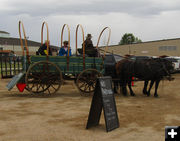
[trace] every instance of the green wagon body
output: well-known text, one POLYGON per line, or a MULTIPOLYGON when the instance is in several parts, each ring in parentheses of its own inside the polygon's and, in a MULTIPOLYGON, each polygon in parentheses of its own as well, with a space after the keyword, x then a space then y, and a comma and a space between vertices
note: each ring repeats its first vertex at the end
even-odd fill
MULTIPOLYGON (((48 61, 53 63, 57 65, 60 69, 63 75, 65 74, 69 74, 76 75, 82 72, 83 70, 83 57, 79 57, 71 56, 69 58, 69 66, 68 68, 67 61, 67 57, 65 56, 49 56, 48 59, 48 61)), ((95 69, 101 73, 102 74, 104 74, 104 68, 103 59, 98 57, 86 57, 85 60, 85 69, 95 69)), ((31 65, 40 61, 46 61, 47 59, 47 57, 45 56, 31 56, 30 59, 31 65)), ((27 68, 29 67, 27 64, 27 68)), ((39 69, 38 67, 37 69, 39 69)))

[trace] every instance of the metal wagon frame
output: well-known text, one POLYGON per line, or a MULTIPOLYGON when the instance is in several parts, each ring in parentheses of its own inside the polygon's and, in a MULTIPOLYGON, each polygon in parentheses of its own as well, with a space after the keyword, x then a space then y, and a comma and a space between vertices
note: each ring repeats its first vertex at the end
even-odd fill
MULTIPOLYGON (((99 57, 85 57, 85 47, 83 43, 83 52, 82 56, 78 56, 77 47, 77 40, 78 30, 80 26, 82 33, 83 41, 84 43, 84 31, 82 25, 78 24, 76 28, 76 56, 69 56, 70 44, 70 27, 66 24, 63 25, 61 33, 61 47, 63 42, 63 35, 65 27, 67 27, 68 33, 68 56, 49 56, 48 51, 46 56, 32 55, 31 57, 29 54, 25 31, 23 23, 19 20, 19 33, 22 51, 23 58, 23 67, 24 77, 19 81, 25 83, 26 85, 25 89, 32 93, 45 93, 52 94, 57 92, 60 88, 64 80, 69 79, 73 79, 76 84, 77 88, 82 92, 81 94, 86 96, 87 95, 94 91, 97 77, 104 75, 104 59, 108 45, 110 40, 111 30, 109 27, 105 27, 101 32, 98 39, 96 47, 97 51, 98 49, 99 42, 104 30, 108 29, 109 35, 105 51, 103 57, 97 56, 99 57), (25 48, 23 45, 23 41, 21 35, 21 27, 22 27, 24 38, 25 48)), ((43 44, 43 35, 44 25, 46 25, 47 33, 47 50, 49 50, 49 33, 48 24, 45 22, 43 22, 41 30, 41 44, 43 44)))

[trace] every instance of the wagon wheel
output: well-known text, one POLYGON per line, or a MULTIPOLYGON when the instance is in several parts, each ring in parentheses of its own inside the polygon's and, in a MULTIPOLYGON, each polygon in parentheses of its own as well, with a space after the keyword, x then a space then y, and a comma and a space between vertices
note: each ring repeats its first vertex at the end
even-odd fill
POLYGON ((90 93, 94 92, 96 84, 96 81, 98 77, 102 76, 100 72, 99 72, 95 69, 89 69, 82 71, 78 76, 76 82, 76 84, 79 90, 82 92, 81 95, 86 96, 90 95, 90 93))
POLYGON ((26 89, 31 92, 36 93, 43 93, 52 94, 58 91, 62 83, 62 74, 58 66, 53 63, 46 61, 41 61, 39 62, 38 62, 29 67, 28 71, 27 72, 25 77, 25 81, 27 86, 26 89))

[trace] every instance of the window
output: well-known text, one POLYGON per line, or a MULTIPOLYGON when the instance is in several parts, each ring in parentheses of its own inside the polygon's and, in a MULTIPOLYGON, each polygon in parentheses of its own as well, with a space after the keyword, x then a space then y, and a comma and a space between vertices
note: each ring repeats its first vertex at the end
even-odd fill
POLYGON ((176 51, 177 49, 177 47, 175 46, 160 46, 159 49, 159 51, 176 51))

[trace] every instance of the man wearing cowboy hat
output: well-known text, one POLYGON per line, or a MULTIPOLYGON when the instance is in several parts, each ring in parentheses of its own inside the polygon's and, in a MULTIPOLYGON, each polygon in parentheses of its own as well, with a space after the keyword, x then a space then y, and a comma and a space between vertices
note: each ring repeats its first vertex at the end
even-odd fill
POLYGON ((87 34, 86 39, 82 45, 83 48, 83 44, 85 44, 84 47, 85 45, 85 50, 90 48, 94 48, 93 43, 91 39, 92 38, 91 34, 87 34))
POLYGON ((82 46, 82 50, 83 48, 83 44, 85 48, 85 54, 86 54, 90 57, 96 57, 97 55, 97 50, 94 48, 93 43, 91 39, 92 38, 91 34, 87 34, 86 39, 83 43, 82 46))

